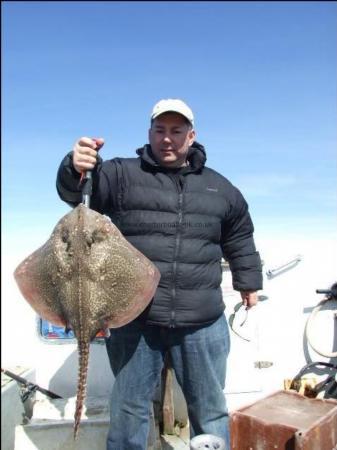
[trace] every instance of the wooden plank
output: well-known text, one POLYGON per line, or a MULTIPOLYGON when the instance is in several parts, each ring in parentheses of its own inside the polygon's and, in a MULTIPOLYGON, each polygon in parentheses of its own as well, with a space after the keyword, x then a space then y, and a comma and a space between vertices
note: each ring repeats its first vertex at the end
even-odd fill
POLYGON ((175 434, 175 420, 174 413, 173 390, 173 370, 170 359, 169 353, 166 357, 162 374, 162 384, 163 388, 162 393, 162 404, 163 426, 163 433, 171 435, 175 434))

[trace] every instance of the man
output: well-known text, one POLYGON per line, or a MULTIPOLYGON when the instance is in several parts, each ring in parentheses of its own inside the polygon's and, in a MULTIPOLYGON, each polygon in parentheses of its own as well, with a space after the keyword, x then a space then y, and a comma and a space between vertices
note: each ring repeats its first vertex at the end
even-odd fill
POLYGON ((112 330, 106 344, 112 370, 115 377, 111 401, 111 421, 107 444, 107 450, 146 450, 149 427, 149 412, 155 389, 159 382, 165 354, 169 352, 176 376, 186 399, 190 424, 191 435, 211 434, 224 438, 229 448, 228 413, 223 393, 226 371, 226 364, 230 343, 221 290, 221 258, 225 257, 231 268, 234 289, 239 290, 244 304, 248 309, 257 303, 257 290, 262 288, 261 263, 253 239, 253 226, 244 197, 227 179, 212 169, 205 167, 206 155, 204 147, 195 141, 194 118, 191 110, 181 99, 160 100, 153 108, 149 133, 149 144, 137 150, 138 158, 116 158, 103 162, 97 151, 105 144, 103 139, 82 138, 77 141, 72 152, 62 161, 57 178, 58 193, 63 200, 74 206, 82 201, 79 186, 80 173, 92 169, 93 189, 91 208, 109 216, 130 242, 156 265, 161 273, 160 282, 152 303, 138 318, 126 326, 112 330))

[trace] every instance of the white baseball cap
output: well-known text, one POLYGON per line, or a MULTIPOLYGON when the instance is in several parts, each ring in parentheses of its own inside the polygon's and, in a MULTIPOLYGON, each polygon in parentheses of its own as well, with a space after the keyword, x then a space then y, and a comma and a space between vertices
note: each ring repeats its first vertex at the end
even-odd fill
POLYGON ((151 120, 153 120, 160 115, 166 112, 174 112, 178 113, 182 115, 194 126, 194 118, 192 110, 188 107, 186 103, 179 99, 164 99, 156 103, 153 109, 151 116, 151 120))

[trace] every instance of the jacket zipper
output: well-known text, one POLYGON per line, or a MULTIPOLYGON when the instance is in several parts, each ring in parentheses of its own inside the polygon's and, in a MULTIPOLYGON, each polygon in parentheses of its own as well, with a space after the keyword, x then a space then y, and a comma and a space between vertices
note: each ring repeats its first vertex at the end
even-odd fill
POLYGON ((183 218, 183 195, 185 183, 185 178, 180 186, 179 179, 175 178, 174 180, 176 184, 179 193, 178 200, 178 220, 176 232, 175 244, 174 259, 173 263, 172 284, 172 289, 171 291, 172 295, 171 310, 170 323, 169 327, 174 329, 175 325, 175 310, 176 288, 177 262, 177 256, 178 258, 181 236, 181 226, 183 218))

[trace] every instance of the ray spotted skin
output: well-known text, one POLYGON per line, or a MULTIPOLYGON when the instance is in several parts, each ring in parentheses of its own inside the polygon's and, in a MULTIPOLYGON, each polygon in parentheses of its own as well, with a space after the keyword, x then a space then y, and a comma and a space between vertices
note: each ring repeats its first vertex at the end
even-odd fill
POLYGON ((152 299, 160 278, 159 270, 141 253, 130 244, 108 218, 80 204, 58 222, 49 240, 40 248, 22 262, 15 271, 14 276, 24 297, 41 317, 56 325, 60 325, 72 329, 78 342, 79 362, 79 370, 74 432, 74 436, 77 436, 85 397, 89 356, 89 345, 99 331, 122 326, 136 318, 146 307, 152 299))

